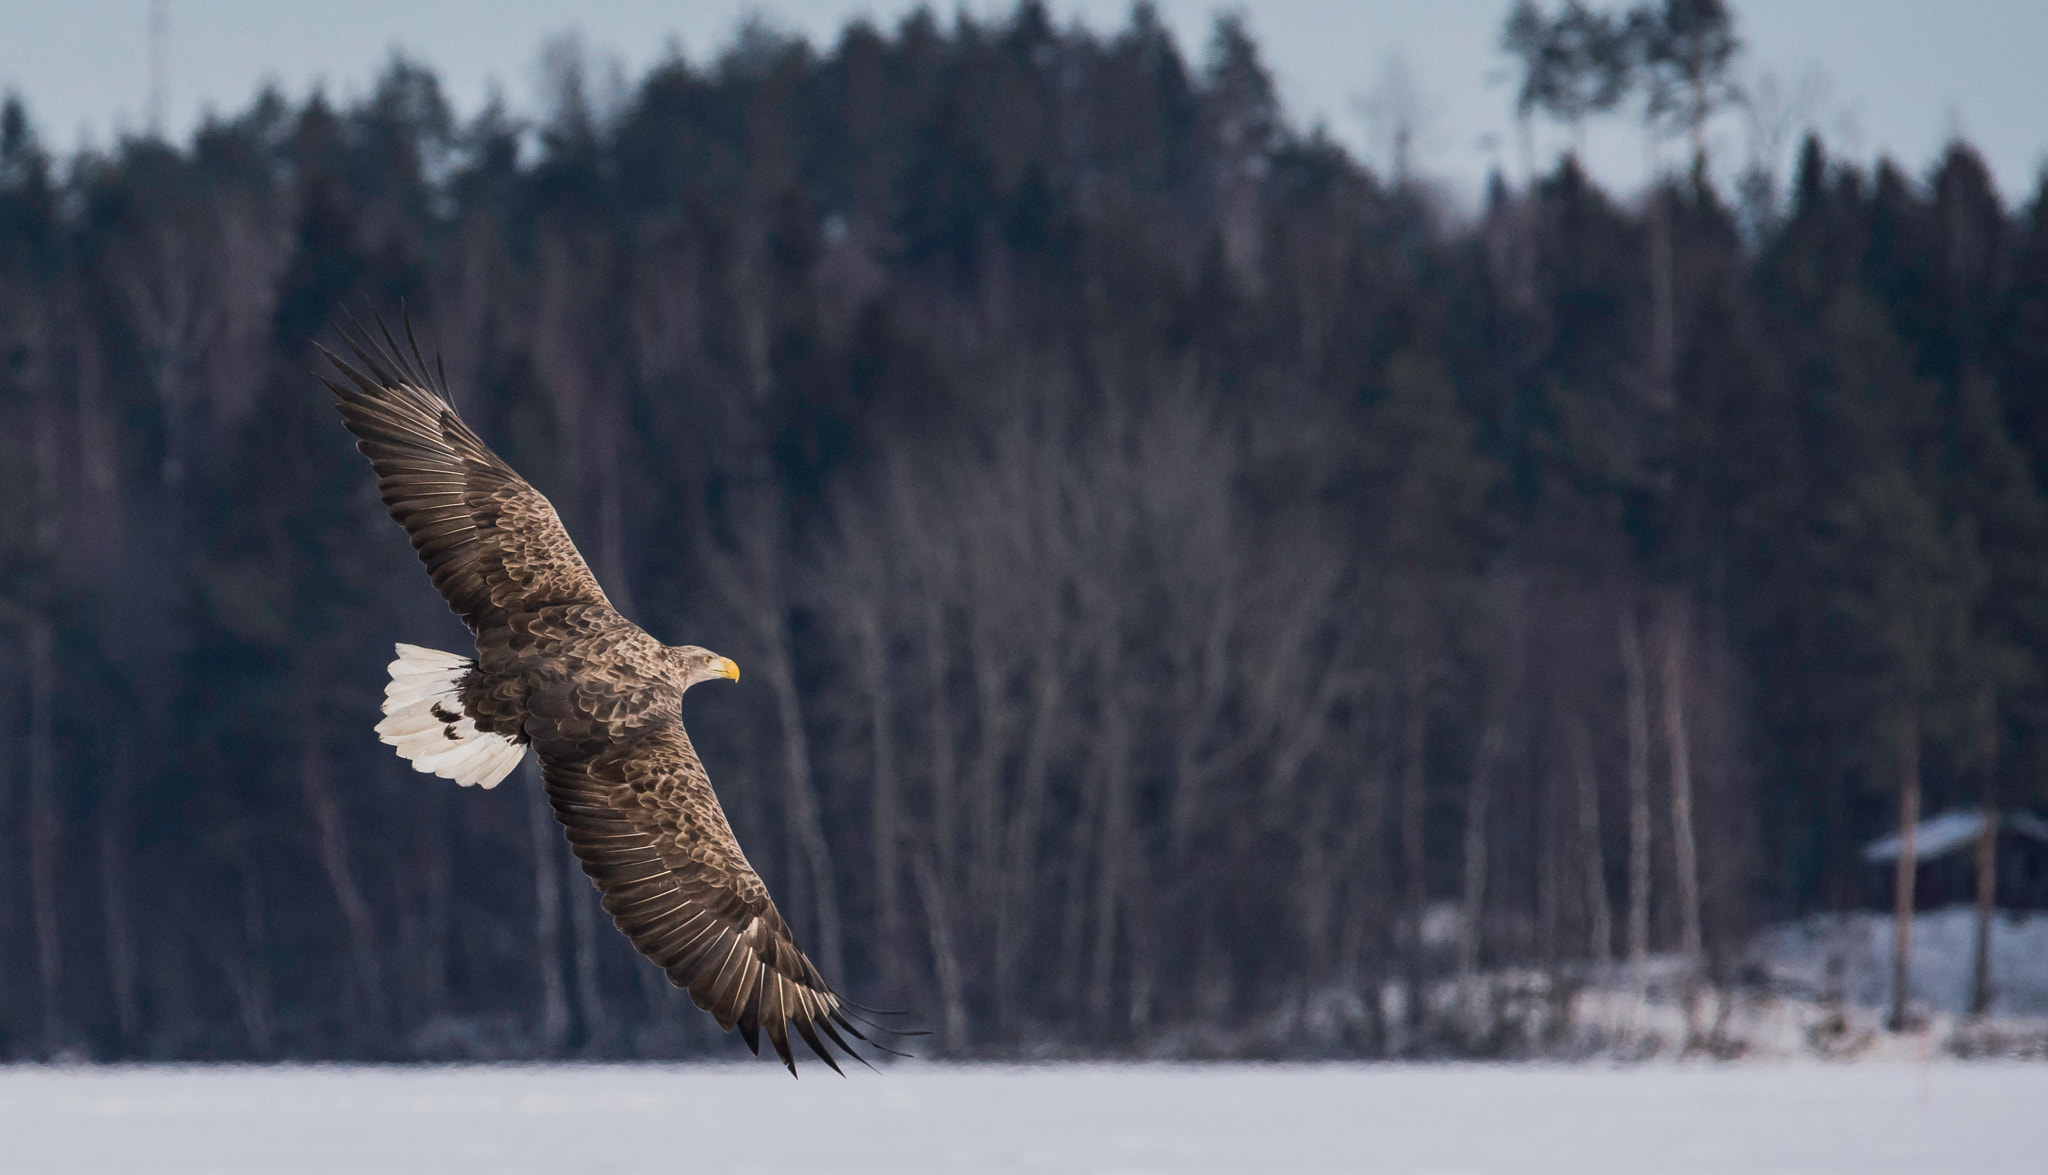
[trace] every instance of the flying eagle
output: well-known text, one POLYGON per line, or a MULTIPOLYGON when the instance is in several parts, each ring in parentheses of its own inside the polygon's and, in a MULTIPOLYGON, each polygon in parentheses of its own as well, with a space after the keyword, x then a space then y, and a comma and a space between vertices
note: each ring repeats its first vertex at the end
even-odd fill
POLYGON ((546 499, 497 456, 455 412, 441 377, 431 376, 408 327, 405 350, 379 324, 382 340, 345 338, 353 363, 323 350, 337 374, 322 377, 375 473, 387 511, 405 530, 437 589, 476 637, 474 658, 399 643, 376 732, 417 770, 489 789, 511 772, 530 749, 537 753, 552 809, 619 930, 727 1031, 736 1026, 757 1056, 762 1032, 794 1075, 790 1030, 837 1072, 827 1041, 860 1060, 841 1032, 868 1042, 848 1018, 846 1006, 800 949, 738 843, 680 719, 679 700, 692 684, 740 676, 735 662, 700 647, 667 647, 615 611, 546 499))

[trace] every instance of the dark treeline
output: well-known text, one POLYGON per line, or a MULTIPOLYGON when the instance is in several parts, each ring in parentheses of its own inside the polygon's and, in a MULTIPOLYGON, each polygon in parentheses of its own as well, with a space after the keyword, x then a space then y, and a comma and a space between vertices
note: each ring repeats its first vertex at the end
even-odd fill
MULTIPOLYGON (((1762 921, 1857 900, 1862 840, 1896 825, 1906 782, 1924 806, 2037 802, 2048 755, 2048 198, 2008 211, 1975 153, 1958 143, 1925 176, 1843 163, 1809 140, 1784 183, 1759 167, 1732 200, 1695 165, 1622 202, 1565 162, 1525 187, 1496 181, 1477 216, 1458 222, 1401 168, 1384 177, 1284 120, 1254 44, 1228 19, 1191 61, 1144 6, 1115 34, 1057 29, 1034 3, 1003 20, 853 25, 827 50, 750 27, 712 64, 660 64, 609 107, 558 45, 545 115, 454 121, 429 71, 397 60, 359 103, 265 95, 179 146, 142 138, 60 159, 40 147, 18 102, 0 126, 0 1056, 672 1056, 733 1047, 611 932, 527 776, 485 793, 410 772, 372 733, 393 640, 465 649, 317 384, 315 347, 350 313, 409 313, 469 417, 556 504, 620 608, 662 638, 731 654, 744 681, 692 691, 684 714, 754 862, 825 972, 864 1003, 914 1008, 941 1053, 1489 1050, 1501 1037, 1402 993, 1518 970, 1563 991, 1654 951, 1728 986, 1744 936, 1762 921)), ((1558 59, 1511 22, 1526 111, 1580 121, 1639 91, 1551 85, 1558 59)), ((1644 132, 1679 142, 1719 97, 1682 67, 1644 132)))

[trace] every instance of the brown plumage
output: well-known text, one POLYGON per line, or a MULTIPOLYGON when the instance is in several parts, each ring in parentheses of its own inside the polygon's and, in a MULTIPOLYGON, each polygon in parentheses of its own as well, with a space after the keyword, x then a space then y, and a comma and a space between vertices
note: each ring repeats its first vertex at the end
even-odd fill
POLYGON ((348 341, 354 362, 329 354, 338 376, 323 377, 360 449, 370 459, 391 517, 404 527, 437 588, 476 636, 476 657, 468 658, 400 645, 379 732, 419 769, 492 787, 532 748, 538 755, 552 809, 620 931, 726 1029, 736 1027, 756 1054, 762 1032, 792 1074, 791 1030, 837 1072, 830 1045, 856 1056, 842 1032, 862 1041, 840 1000, 800 949, 737 842, 679 718, 681 694, 698 681, 739 675, 733 663, 697 647, 665 647, 614 610, 546 499, 503 462, 460 418, 409 336, 404 349, 381 327, 382 340, 348 341))

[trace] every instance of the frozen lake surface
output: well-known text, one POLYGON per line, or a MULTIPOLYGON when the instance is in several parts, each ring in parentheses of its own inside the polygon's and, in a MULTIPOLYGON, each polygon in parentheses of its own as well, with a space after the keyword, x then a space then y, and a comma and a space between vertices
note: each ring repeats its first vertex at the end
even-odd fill
POLYGON ((2048 1172, 2048 1063, 1814 1064, 1706 1066, 1219 1065, 898 1066, 841 1080, 820 1070, 794 1083, 779 1068, 763 1065, 478 1067, 0 1067, 0 1171, 28 1173, 391 1173, 1062 1172, 1629 1173, 2016 1173, 2048 1172))

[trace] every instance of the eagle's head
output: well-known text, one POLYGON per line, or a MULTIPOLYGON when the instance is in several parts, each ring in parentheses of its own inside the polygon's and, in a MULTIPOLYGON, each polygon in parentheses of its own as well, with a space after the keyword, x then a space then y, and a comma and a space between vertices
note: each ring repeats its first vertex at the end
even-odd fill
POLYGON ((666 649, 671 661, 681 673, 685 689, 700 682, 721 678, 735 681, 739 680, 739 668, 732 660, 697 646, 685 646, 666 649))

